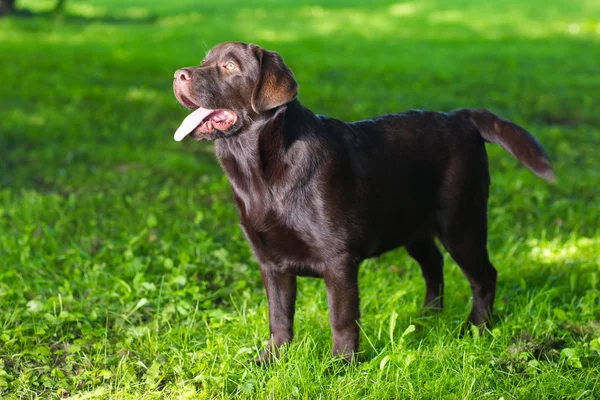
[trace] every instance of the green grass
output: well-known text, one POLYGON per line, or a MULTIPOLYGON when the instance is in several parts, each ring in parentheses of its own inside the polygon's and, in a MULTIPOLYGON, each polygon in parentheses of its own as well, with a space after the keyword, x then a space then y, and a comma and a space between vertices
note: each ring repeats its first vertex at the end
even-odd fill
POLYGON ((55 2, 23 0, 16 5, 34 12, 0 19, 0 398, 230 398, 467 398, 600 398, 600 169, 597 162, 600 145, 600 2, 592 0, 519 1, 437 0, 403 3, 383 1, 274 1, 69 1, 64 16, 45 15, 55 2), (489 334, 457 335, 470 307, 470 290, 458 267, 446 256, 447 310, 433 317, 417 313, 425 292, 419 268, 402 249, 365 262, 361 269, 362 363, 347 366, 331 358, 325 287, 321 280, 300 279, 295 339, 278 362, 264 369, 251 363, 268 338, 267 307, 258 269, 240 229, 227 182, 214 157, 211 143, 173 142, 172 134, 186 113, 172 95, 171 82, 174 69, 199 63, 208 48, 227 40, 249 41, 280 52, 300 82, 300 101, 319 113, 350 120, 413 108, 448 110, 463 107, 486 107, 529 128, 547 148, 559 180, 554 186, 536 178, 499 147, 489 146, 492 181, 489 218, 489 251, 499 273, 495 326, 489 334))

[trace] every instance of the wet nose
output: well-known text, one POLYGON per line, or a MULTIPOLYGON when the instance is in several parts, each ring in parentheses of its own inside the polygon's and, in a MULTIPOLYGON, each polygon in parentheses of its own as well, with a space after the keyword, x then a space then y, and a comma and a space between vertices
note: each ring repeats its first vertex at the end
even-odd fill
POLYGON ((185 68, 181 68, 183 69, 179 69, 175 72, 174 77, 178 82, 182 84, 191 81, 192 77, 191 71, 185 68))

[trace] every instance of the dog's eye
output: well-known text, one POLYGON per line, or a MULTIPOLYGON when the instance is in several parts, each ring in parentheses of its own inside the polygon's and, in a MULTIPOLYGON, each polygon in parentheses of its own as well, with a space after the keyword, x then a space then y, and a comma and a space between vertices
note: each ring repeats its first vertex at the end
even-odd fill
POLYGON ((226 63, 224 67, 228 70, 231 71, 235 70, 236 68, 236 66, 234 62, 230 61, 226 63))

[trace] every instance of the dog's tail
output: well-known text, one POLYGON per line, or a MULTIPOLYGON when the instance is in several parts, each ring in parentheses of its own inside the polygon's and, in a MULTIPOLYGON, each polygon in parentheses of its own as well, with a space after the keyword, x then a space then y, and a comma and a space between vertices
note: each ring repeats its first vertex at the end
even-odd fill
POLYGON ((522 127, 508 120, 502 118, 484 109, 462 109, 461 113, 467 113, 468 115, 478 128, 483 139, 489 142, 495 143, 500 145, 539 177, 552 182, 556 180, 551 168, 550 162, 543 147, 532 134, 522 127))

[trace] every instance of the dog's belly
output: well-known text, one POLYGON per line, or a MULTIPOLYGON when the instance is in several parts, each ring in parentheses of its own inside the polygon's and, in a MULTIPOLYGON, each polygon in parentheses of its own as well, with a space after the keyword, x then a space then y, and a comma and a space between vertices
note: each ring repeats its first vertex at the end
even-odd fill
POLYGON ((327 225, 311 225, 312 229, 290 228, 281 223, 259 224, 257 229, 254 224, 242 223, 246 235, 251 244, 257 258, 261 262, 299 275, 320 277, 330 261, 337 258, 341 254, 351 254, 353 258, 361 260, 370 257, 378 256, 383 253, 408 244, 418 237, 429 236, 434 229, 434 214, 428 204, 421 203, 413 207, 405 203, 400 206, 385 210, 380 208, 368 214, 371 219, 367 221, 356 221, 355 230, 350 229, 342 217, 338 218, 339 224, 327 225))
POLYGON ((434 231, 434 223, 433 218, 429 215, 422 215, 422 218, 408 220, 404 218, 391 219, 384 224, 380 225, 372 234, 368 246, 365 250, 365 258, 373 257, 381 255, 381 254, 412 243, 416 239, 422 237, 428 237, 432 235, 434 231))
POLYGON ((431 236, 435 230, 436 213, 439 207, 438 185, 439 179, 433 172, 426 171, 416 174, 406 173, 406 168, 401 165, 396 169, 394 163, 387 163, 391 168, 387 171, 378 175, 385 178, 376 182, 372 182, 368 192, 368 196, 359 215, 365 216, 362 224, 365 228, 363 241, 365 257, 372 257, 399 247, 407 245, 420 237, 431 236))

